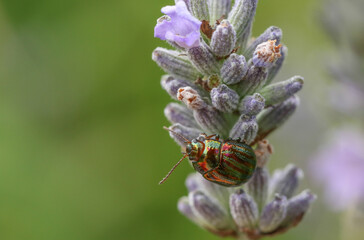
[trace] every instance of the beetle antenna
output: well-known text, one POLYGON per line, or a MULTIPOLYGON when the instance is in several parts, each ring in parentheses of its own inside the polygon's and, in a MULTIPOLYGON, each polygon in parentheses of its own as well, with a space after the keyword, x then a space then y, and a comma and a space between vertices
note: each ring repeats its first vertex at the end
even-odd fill
POLYGON ((173 167, 168 173, 159 183, 160 184, 164 183, 171 174, 175 169, 182 161, 184 159, 189 155, 186 153, 173 167))
POLYGON ((171 132, 185 140, 186 140, 186 143, 190 143, 190 141, 182 135, 172 130, 171 129, 164 126, 163 128, 166 130, 171 132))

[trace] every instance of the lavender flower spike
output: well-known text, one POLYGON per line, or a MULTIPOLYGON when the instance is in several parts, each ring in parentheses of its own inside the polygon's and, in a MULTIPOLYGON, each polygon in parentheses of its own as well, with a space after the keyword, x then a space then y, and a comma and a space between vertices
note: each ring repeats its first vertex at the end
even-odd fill
POLYGON ((167 6, 162 8, 162 13, 168 15, 168 17, 163 17, 158 20, 154 30, 154 37, 160 38, 162 40, 168 40, 174 42, 181 47, 189 49, 190 48, 199 46, 200 40, 200 30, 201 22, 190 14, 184 1, 178 1, 175 6, 167 6))
POLYGON ((299 103, 298 97, 294 95, 302 86, 302 77, 295 77, 286 81, 270 84, 282 66, 288 49, 280 43, 283 32, 277 27, 270 27, 254 40, 250 38, 258 0, 174 0, 175 5, 166 7, 161 10, 165 15, 158 20, 155 29, 155 36, 168 42, 174 49, 155 48, 152 58, 167 74, 161 80, 162 87, 173 100, 178 100, 184 104, 169 103, 163 112, 171 125, 169 135, 182 149, 185 158, 201 163, 200 170, 189 175, 186 180, 189 197, 182 197, 178 203, 178 210, 194 223, 217 236, 254 240, 281 234, 298 224, 316 196, 306 191, 297 196, 293 196, 303 175, 301 170, 290 166, 271 177, 267 164, 273 152, 272 147, 265 138, 272 132, 279 127, 293 114, 299 103), (220 169, 222 174, 214 177, 222 179, 233 180, 236 173, 247 174, 242 169, 251 169, 250 165, 244 163, 245 155, 254 156, 246 147, 226 154, 220 154, 222 149, 228 148, 235 149, 241 143, 249 144, 255 153, 256 167, 252 177, 243 186, 235 184, 235 180, 224 186, 217 184, 209 178, 211 170, 220 169), (199 142, 199 151, 193 151, 185 145, 189 142, 199 142))

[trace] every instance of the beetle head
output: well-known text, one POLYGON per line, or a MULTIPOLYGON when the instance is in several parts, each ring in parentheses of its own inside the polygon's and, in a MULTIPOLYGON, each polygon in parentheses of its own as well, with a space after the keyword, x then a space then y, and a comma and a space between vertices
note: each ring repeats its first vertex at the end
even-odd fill
POLYGON ((197 161, 200 157, 204 149, 204 145, 202 142, 195 139, 194 139, 189 143, 187 144, 186 149, 186 154, 188 154, 190 161, 197 161))

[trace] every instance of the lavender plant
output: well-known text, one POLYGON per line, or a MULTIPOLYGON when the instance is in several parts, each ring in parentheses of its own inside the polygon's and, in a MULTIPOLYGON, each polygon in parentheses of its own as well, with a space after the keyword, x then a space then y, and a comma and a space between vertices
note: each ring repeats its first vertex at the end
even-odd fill
POLYGON ((170 135, 184 150, 186 146, 185 138, 189 140, 196 138, 202 133, 217 134, 224 139, 231 138, 239 138, 254 147, 257 160, 257 167, 253 176, 246 185, 229 188, 207 181, 198 174, 192 174, 187 178, 186 183, 189 192, 188 197, 182 197, 177 205, 180 212, 198 225, 220 236, 246 237, 253 239, 279 234, 298 224, 316 197, 307 190, 293 196, 303 175, 301 170, 291 164, 282 170, 276 170, 271 178, 266 165, 272 153, 272 147, 265 138, 284 123, 294 112, 299 103, 299 99, 295 94, 303 87, 303 78, 298 76, 276 83, 271 83, 283 64, 288 49, 281 43, 282 31, 277 27, 270 27, 254 40, 250 38, 252 26, 258 0, 235 0, 233 5, 231 0, 176 0, 175 5, 161 8, 165 15, 158 19, 155 29, 155 36, 168 42, 175 50, 171 50, 158 47, 153 51, 152 58, 168 75, 162 76, 161 85, 174 100, 179 100, 183 104, 173 103, 168 104, 164 111, 166 117, 172 123, 170 135))

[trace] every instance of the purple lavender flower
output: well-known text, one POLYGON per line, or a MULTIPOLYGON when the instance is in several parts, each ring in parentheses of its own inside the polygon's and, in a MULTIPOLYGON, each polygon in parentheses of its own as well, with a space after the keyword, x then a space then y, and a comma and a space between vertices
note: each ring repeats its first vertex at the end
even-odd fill
POLYGON ((200 40, 200 30, 201 22, 190 14, 184 1, 178 1, 175 6, 169 6, 163 7, 161 12, 169 16, 164 16, 158 19, 157 24, 154 30, 154 36, 159 38, 162 40, 167 40, 173 42, 177 44, 181 47, 189 49, 190 48, 199 46, 200 40))
POLYGON ((364 135, 356 129, 347 127, 333 132, 331 139, 314 157, 311 163, 312 170, 314 178, 323 184, 325 188, 325 197, 328 203, 335 210, 339 210, 347 208, 349 205, 356 201, 364 201, 364 179, 363 175, 364 171, 364 135))

